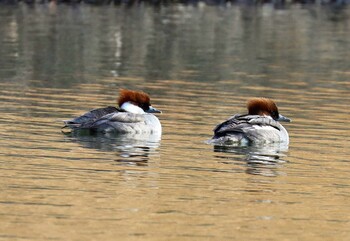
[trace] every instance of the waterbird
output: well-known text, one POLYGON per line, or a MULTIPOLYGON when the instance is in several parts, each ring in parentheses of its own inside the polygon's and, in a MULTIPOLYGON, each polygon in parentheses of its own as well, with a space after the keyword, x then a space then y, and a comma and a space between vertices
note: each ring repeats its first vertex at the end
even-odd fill
POLYGON ((279 114, 277 106, 273 100, 266 98, 252 98, 247 103, 248 114, 236 114, 214 128, 214 137, 208 142, 217 145, 250 145, 256 143, 275 143, 279 142, 288 145, 289 143, 289 136, 287 130, 278 122, 290 122, 291 120, 279 114))
POLYGON ((151 105, 149 95, 142 91, 136 91, 124 89, 121 89, 118 100, 117 100, 119 107, 110 106, 103 108, 94 109, 74 119, 64 121, 65 125, 61 128, 69 128, 74 131, 79 130, 86 130, 101 133, 136 133, 134 134, 153 133, 159 134, 163 131, 159 119, 152 113, 162 113, 151 105))

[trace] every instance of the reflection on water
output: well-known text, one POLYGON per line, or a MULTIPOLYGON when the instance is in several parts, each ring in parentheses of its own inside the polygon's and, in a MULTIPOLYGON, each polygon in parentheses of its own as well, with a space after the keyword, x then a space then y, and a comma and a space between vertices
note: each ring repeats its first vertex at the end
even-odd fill
MULTIPOLYGON (((281 85, 270 78, 301 80, 303 74, 308 73, 310 78, 305 78, 306 84, 317 78, 323 79, 329 75, 328 66, 339 72, 348 71, 344 61, 348 56, 347 40, 349 36, 349 27, 348 23, 349 10, 345 8, 337 9, 293 5, 284 10, 274 10, 271 4, 258 8, 244 6, 230 7, 199 7, 175 5, 158 9, 148 6, 110 8, 112 7, 70 6, 60 5, 53 8, 43 5, 38 5, 33 8, 22 6, 15 8, 7 6, 0 8, 2 24, 0 28, 2 43, 6 43, 6 48, 1 48, 0 73, 4 80, 21 82, 25 80, 26 85, 58 86, 67 87, 79 83, 93 83, 102 77, 130 77, 132 81, 124 81, 123 84, 132 86, 137 82, 163 80, 185 79, 190 81, 207 82, 228 80, 243 81, 245 86, 259 85, 270 86, 281 85), (311 31, 320 28, 328 30, 319 32, 311 31), (334 16, 342 17, 336 21, 334 16)), ((300 87, 291 84, 291 88, 300 87)))
POLYGON ((85 148, 89 148, 116 153, 117 157, 115 161, 121 164, 130 165, 147 165, 148 160, 150 155, 154 154, 156 149, 160 146, 161 134, 156 133, 128 134, 115 134, 111 133, 101 134, 98 133, 94 134, 85 133, 77 131, 74 131, 69 133, 65 133, 67 142, 68 141, 79 144, 85 148))
POLYGON ((286 153, 288 149, 287 145, 280 143, 273 143, 269 144, 246 146, 214 146, 214 152, 221 153, 226 153, 230 155, 219 156, 221 155, 215 156, 220 159, 225 159, 219 162, 223 163, 231 165, 238 161, 245 163, 246 167, 246 173, 256 175, 268 176, 272 177, 283 174, 278 170, 282 168, 285 162, 284 158, 287 158, 286 153))

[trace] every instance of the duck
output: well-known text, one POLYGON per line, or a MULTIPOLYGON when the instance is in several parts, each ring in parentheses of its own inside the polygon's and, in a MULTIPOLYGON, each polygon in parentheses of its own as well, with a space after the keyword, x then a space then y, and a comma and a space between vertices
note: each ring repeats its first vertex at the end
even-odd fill
POLYGON ((118 107, 110 106, 94 109, 80 116, 70 120, 65 120, 63 128, 69 128, 74 131, 87 130, 96 133, 111 133, 144 134, 155 133, 160 134, 162 131, 161 123, 154 113, 161 113, 161 111, 153 107, 150 102, 150 96, 146 93, 142 91, 137 91, 125 89, 120 90, 119 98, 117 99, 118 107))
POLYGON ((289 144, 289 135, 287 131, 279 122, 290 122, 292 120, 280 114, 277 106, 275 102, 268 98, 251 98, 247 103, 248 114, 235 114, 225 121, 217 125, 213 130, 214 134, 210 142, 211 143, 217 145, 243 145, 243 146, 255 144, 272 143, 283 143, 287 145, 289 144))

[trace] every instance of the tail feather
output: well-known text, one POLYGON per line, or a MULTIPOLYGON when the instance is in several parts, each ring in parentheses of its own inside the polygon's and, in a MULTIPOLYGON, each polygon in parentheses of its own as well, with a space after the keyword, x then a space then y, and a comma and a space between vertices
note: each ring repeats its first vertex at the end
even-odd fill
POLYGON ((78 128, 83 124, 81 123, 77 123, 72 120, 68 120, 66 121, 62 121, 64 122, 64 126, 61 128, 65 128, 68 127, 74 129, 74 128, 78 128))

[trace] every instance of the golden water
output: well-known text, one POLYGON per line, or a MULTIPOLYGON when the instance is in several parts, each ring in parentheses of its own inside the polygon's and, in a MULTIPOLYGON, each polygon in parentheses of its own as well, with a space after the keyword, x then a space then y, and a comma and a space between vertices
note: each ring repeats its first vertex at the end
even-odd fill
POLYGON ((334 13, 326 9, 303 9, 296 7, 282 11, 270 8, 219 7, 201 8, 180 6, 157 9, 143 6, 129 9, 59 6, 50 10, 39 7, 32 9, 21 6, 1 11, 4 44, 0 86, 0 240, 350 240, 350 181, 349 142, 350 124, 349 43, 350 36, 348 21, 341 18, 345 13, 334 13), (114 105, 120 87, 143 90, 151 94, 153 106, 164 111, 159 117, 163 126, 162 140, 158 143, 134 142, 111 137, 71 136, 61 133, 62 120, 71 118, 93 108, 114 105), (215 148, 204 141, 211 138, 213 127, 233 114, 245 112, 245 101, 252 96, 272 97, 277 103, 281 113, 294 121, 285 125, 291 137, 288 150, 274 152, 270 149, 248 148, 215 148), (315 33, 315 28, 321 26, 324 30, 315 33), (79 50, 78 39, 84 48, 79 50), (335 21, 333 15, 341 19, 335 21))

